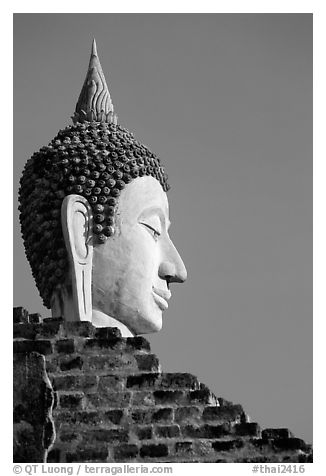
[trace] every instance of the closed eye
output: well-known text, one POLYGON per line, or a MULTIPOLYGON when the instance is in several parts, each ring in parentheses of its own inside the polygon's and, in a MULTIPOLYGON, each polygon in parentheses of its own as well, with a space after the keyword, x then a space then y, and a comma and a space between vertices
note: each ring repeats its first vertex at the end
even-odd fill
POLYGON ((151 226, 146 223, 141 222, 141 224, 145 226, 148 231, 153 237, 155 240, 156 242, 161 233, 151 226))

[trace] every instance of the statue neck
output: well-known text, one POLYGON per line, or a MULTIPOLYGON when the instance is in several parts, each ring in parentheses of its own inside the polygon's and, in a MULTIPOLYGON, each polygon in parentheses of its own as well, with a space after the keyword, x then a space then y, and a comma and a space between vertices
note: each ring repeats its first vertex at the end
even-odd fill
MULTIPOLYGON (((80 320, 76 314, 75 307, 73 300, 72 293, 68 292, 66 287, 62 286, 53 293, 51 304, 51 309, 52 317, 62 317, 63 315, 65 321, 70 322, 80 320)), ((134 335, 124 324, 112 317, 105 314, 97 309, 92 309, 92 317, 91 321, 94 327, 114 327, 120 330, 122 337, 134 337, 134 335)))

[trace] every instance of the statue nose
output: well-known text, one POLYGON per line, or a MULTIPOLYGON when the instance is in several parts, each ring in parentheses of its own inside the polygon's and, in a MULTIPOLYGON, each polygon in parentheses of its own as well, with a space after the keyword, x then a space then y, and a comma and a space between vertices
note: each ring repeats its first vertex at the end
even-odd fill
POLYGON ((168 257, 161 262, 159 269, 159 276, 164 279, 169 283, 174 282, 178 283, 182 283, 186 281, 187 277, 187 271, 185 266, 179 254, 173 245, 168 257))

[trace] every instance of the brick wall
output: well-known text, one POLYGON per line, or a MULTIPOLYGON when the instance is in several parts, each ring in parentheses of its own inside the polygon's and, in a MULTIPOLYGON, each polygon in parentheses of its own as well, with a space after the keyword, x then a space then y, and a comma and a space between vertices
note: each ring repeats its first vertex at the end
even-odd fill
POLYGON ((296 438, 285 428, 261 430, 257 423, 251 422, 241 406, 217 397, 193 375, 186 373, 167 373, 161 371, 158 358, 151 351, 148 341, 142 337, 122 338, 118 330, 114 328, 94 328, 89 322, 66 323, 61 319, 41 319, 39 315, 30 315, 22 308, 14 308, 14 323, 15 388, 14 397, 14 462, 262 462, 312 462, 312 449, 303 440, 296 438))

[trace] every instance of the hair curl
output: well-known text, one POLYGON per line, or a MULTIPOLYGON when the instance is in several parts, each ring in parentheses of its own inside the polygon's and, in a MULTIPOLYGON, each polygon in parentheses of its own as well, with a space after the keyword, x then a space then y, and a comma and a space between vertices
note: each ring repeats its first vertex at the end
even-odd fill
POLYGON ((136 141, 132 133, 118 125, 101 122, 85 122, 74 124, 59 132, 49 145, 42 148, 27 161, 20 181, 19 200, 20 220, 26 255, 31 267, 33 276, 44 304, 47 308, 51 307, 50 300, 56 286, 64 282, 69 266, 61 224, 61 207, 64 197, 70 194, 79 194, 87 199, 93 211, 93 231, 96 243, 104 243, 106 239, 114 234, 114 220, 117 201, 121 191, 128 183, 139 176, 151 176, 157 179, 165 192, 169 190, 166 174, 158 157, 142 144, 136 141))

